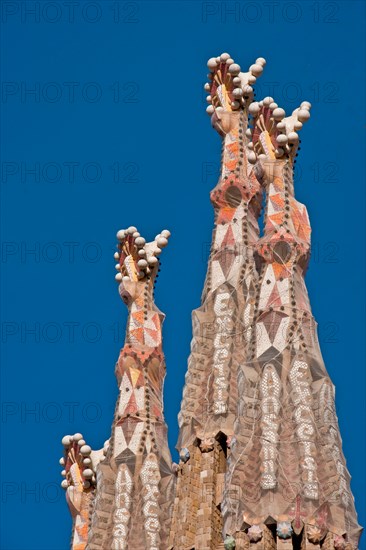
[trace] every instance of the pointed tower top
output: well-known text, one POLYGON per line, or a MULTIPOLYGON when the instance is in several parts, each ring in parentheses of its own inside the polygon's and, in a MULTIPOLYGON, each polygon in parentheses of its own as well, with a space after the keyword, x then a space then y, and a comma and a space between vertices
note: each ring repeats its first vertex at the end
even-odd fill
POLYGON ((229 112, 243 110, 246 104, 252 100, 253 94, 253 88, 252 86, 261 75, 266 62, 264 58, 258 58, 255 63, 250 66, 248 72, 241 72, 241 67, 232 59, 228 53, 223 53, 218 57, 209 59, 207 64, 210 71, 208 75, 209 82, 205 84, 204 89, 208 92, 207 101, 210 105, 206 109, 207 113, 211 116, 217 111, 224 111, 229 112))
POLYGON ((253 151, 248 157, 249 162, 254 164, 258 158, 263 160, 280 159, 288 159, 293 162, 296 156, 299 142, 298 130, 299 132, 304 124, 310 117, 310 112, 311 104, 305 101, 287 117, 284 109, 280 108, 274 101, 272 97, 267 97, 259 102, 254 102, 249 105, 249 112, 253 118, 253 129, 250 131, 252 138, 247 147, 253 151))
POLYGON ((124 278, 133 281, 142 280, 151 275, 155 274, 156 268, 159 263, 158 257, 161 253, 162 249, 167 246, 170 233, 167 229, 158 234, 152 242, 148 242, 141 236, 136 227, 132 226, 126 229, 122 229, 117 232, 117 238, 119 242, 117 246, 118 251, 113 256, 118 262, 115 267, 118 272, 115 277, 116 281, 120 283, 124 278))

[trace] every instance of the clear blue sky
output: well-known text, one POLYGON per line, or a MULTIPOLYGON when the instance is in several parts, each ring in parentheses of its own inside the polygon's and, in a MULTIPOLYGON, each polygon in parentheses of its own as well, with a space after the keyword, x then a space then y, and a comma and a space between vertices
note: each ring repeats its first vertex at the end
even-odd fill
POLYGON ((109 436, 117 389, 114 376, 114 365, 123 341, 126 312, 115 285, 113 253, 116 229, 134 224, 148 239, 167 227, 173 235, 162 257, 162 269, 157 288, 157 304, 167 314, 164 334, 168 373, 165 388, 165 408, 172 450, 177 438, 177 420, 191 335, 191 310, 199 305, 213 220, 208 191, 216 184, 221 144, 205 112, 204 87, 207 58, 227 50, 245 69, 261 55, 269 62, 257 88, 258 96, 272 95, 288 112, 305 99, 313 103, 312 118, 303 130, 296 188, 297 198, 307 205, 312 222, 314 253, 307 278, 314 314, 319 324, 321 345, 328 370, 337 388, 336 401, 344 447, 361 524, 365 524, 365 373, 364 322, 365 287, 364 254, 365 191, 364 178, 364 45, 365 20, 364 3, 356 0, 328 2, 307 1, 245 2, 94 2, 3 2, 2 9, 2 281, 2 505, 2 550, 67 550, 71 524, 60 483, 61 436, 80 431, 94 448, 99 448, 109 436))

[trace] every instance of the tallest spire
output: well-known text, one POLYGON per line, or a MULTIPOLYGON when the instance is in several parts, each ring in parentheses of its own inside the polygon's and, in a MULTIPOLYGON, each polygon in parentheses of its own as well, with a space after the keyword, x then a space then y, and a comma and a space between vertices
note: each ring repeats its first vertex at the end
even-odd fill
POLYGON ((231 436, 237 403, 235 373, 239 359, 234 352, 237 347, 237 340, 243 338, 242 310, 250 292, 254 291, 254 282, 251 277, 256 277, 254 262, 254 244, 258 238, 259 230, 257 219, 260 211, 262 191, 253 167, 247 160, 247 138, 248 109, 253 93, 252 85, 262 70, 265 62, 261 57, 245 74, 228 54, 224 53, 219 57, 208 60, 210 83, 204 87, 210 87, 208 99, 211 104, 207 110, 211 117, 212 124, 222 137, 223 145, 221 172, 218 183, 210 195, 215 213, 215 224, 201 307, 193 312, 193 340, 180 416, 180 447, 189 446, 196 438, 215 437, 220 433, 227 437, 231 436))
POLYGON ((223 544, 221 506, 227 459, 233 439, 239 399, 237 388, 238 368, 243 364, 250 340, 251 324, 258 275, 255 264, 256 246, 259 236, 258 220, 261 208, 262 190, 253 165, 248 162, 248 108, 253 96, 253 84, 262 72, 265 61, 261 58, 245 72, 225 53, 208 61, 210 82, 204 86, 209 93, 207 110, 213 126, 221 136, 223 143, 222 162, 219 181, 210 196, 215 213, 215 223, 206 279, 200 307, 193 312, 193 336, 179 421, 180 431, 178 446, 181 456, 173 521, 172 545, 176 548, 216 549, 223 544))

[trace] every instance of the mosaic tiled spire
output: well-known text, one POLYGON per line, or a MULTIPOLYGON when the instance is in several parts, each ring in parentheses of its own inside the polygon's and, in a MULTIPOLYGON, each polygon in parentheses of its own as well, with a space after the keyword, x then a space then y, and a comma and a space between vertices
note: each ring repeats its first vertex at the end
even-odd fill
POLYGON ((220 507, 227 452, 233 433, 238 401, 237 386, 237 367, 244 362, 251 331, 250 320, 253 314, 255 287, 258 278, 254 254, 259 236, 258 218, 260 213, 262 191, 253 166, 248 161, 247 138, 248 108, 253 96, 252 86, 262 71, 266 60, 259 58, 245 74, 227 53, 208 61, 210 82, 206 86, 212 124, 222 138, 223 146, 220 180, 210 194, 215 213, 215 224, 201 307, 193 312, 193 337, 179 421, 180 433, 178 445, 182 458, 178 476, 171 543, 177 548, 216 548, 222 541, 222 529, 220 507))
POLYGON ((247 302, 248 293, 253 286, 252 278, 256 276, 253 257, 253 244, 258 239, 259 229, 257 220, 261 206, 261 190, 252 165, 247 162, 247 138, 248 107, 253 95, 252 85, 262 72, 266 60, 260 59, 245 73, 240 72, 240 68, 228 54, 222 54, 220 58, 210 60, 208 64, 212 71, 208 76, 212 81, 205 86, 210 91, 208 112, 212 114, 211 123, 221 136, 223 145, 221 171, 219 181, 210 194, 215 213, 215 224, 201 306, 193 312, 193 337, 181 409, 179 416, 180 433, 179 446, 188 446, 197 438, 214 437, 221 431, 228 436, 232 434, 233 424, 236 414, 237 397, 231 381, 236 379, 236 366, 239 358, 232 353, 234 348, 243 335, 242 310, 247 302), (225 339, 226 351, 220 341, 225 339))
POLYGON ((111 437, 106 443, 102 451, 94 452, 86 445, 80 434, 64 437, 65 457, 62 462, 66 464, 64 485, 66 489, 75 524, 71 548, 77 550, 136 549, 165 550, 169 535, 175 476, 172 471, 172 463, 167 441, 167 431, 163 413, 163 386, 165 375, 165 363, 162 348, 162 323, 164 316, 154 304, 153 289, 159 266, 158 257, 163 247, 167 244, 170 232, 164 231, 148 244, 134 227, 118 231, 119 245, 115 255, 119 292, 129 311, 125 342, 116 365, 116 374, 119 390, 111 437))
POLYGON ((345 464, 334 405, 334 390, 323 364, 304 280, 310 252, 310 226, 306 209, 294 196, 293 169, 299 138, 297 133, 310 116, 310 103, 304 102, 288 118, 271 97, 259 103, 252 102, 252 85, 263 69, 264 60, 259 58, 245 75, 227 54, 209 60, 208 111, 213 125, 223 138, 222 168, 219 183, 210 195, 215 211, 215 228, 201 308, 193 312, 193 339, 180 416, 180 435, 178 445, 181 455, 173 519, 171 542, 173 548, 206 550, 227 549, 356 549, 360 532, 350 487, 350 477, 345 464), (258 221, 262 191, 266 197, 263 236, 259 235, 258 221), (248 129, 247 111, 253 116, 248 129))
POLYGON ((252 162, 257 162, 266 197, 266 204, 263 235, 257 243, 257 251, 260 258, 259 283, 254 314, 251 349, 239 371, 238 384, 240 398, 235 430, 235 439, 228 462, 222 508, 225 531, 235 538, 243 530, 256 548, 266 547, 263 536, 267 532, 267 543, 279 548, 331 548, 357 548, 360 531, 350 486, 350 476, 346 467, 334 404, 334 389, 324 366, 304 279, 310 253, 310 226, 306 208, 294 198, 293 167, 299 141, 298 132, 310 116, 310 104, 306 101, 288 117, 269 96, 259 103, 252 103, 249 110, 252 115, 252 140, 248 146, 253 152, 252 162), (268 530, 273 534, 268 543, 268 530))
POLYGON ((62 443, 65 449, 64 455, 60 460, 60 464, 64 468, 61 473, 65 478, 60 485, 66 490, 66 498, 73 521, 71 541, 71 550, 85 550, 87 541, 89 528, 91 507, 95 494, 95 486, 96 480, 95 473, 95 469, 100 460, 105 457, 103 455, 103 450, 97 451, 92 451, 91 447, 87 445, 81 433, 77 433, 72 436, 68 435, 62 438, 62 443))

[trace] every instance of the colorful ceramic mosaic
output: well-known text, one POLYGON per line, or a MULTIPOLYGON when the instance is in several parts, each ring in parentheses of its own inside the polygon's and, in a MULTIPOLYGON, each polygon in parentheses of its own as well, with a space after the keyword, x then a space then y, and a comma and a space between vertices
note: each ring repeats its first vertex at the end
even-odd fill
POLYGON ((61 460, 67 499, 74 522, 71 549, 103 550, 116 549, 145 550, 262 550, 357 549, 361 529, 358 523, 334 405, 334 389, 323 362, 304 279, 309 260, 311 230, 306 207, 295 199, 293 172, 301 128, 310 116, 311 105, 305 101, 289 116, 269 97, 255 103, 252 88, 267 62, 261 57, 245 73, 227 53, 209 60, 207 111, 223 143, 219 182, 211 193, 215 224, 201 306, 193 312, 193 336, 179 420, 179 466, 171 463, 163 414, 162 394, 165 371, 161 332, 163 316, 154 303, 153 290, 161 249, 166 245, 170 232, 164 231, 148 244, 134 227, 118 232, 117 272, 120 294, 129 311, 126 339, 116 366, 119 395, 110 438, 102 451, 92 451, 80 434, 64 437, 65 455, 61 460), (263 211, 263 231, 258 223, 263 211))
POLYGON ((121 351, 116 367, 116 374, 119 390, 111 437, 105 444, 103 450, 96 453, 86 446, 80 434, 64 437, 63 442, 65 446, 66 478, 63 483, 66 489, 74 523, 72 550, 140 549, 160 550, 169 536, 175 476, 172 470, 172 461, 167 442, 167 430, 164 422, 162 392, 166 369, 162 347, 162 324, 164 316, 154 304, 154 285, 159 266, 158 258, 170 235, 169 231, 164 231, 150 244, 132 227, 118 232, 119 245, 115 257, 120 296, 127 306, 129 312, 125 344, 121 351), (68 463, 74 461, 68 474, 68 463))

